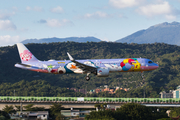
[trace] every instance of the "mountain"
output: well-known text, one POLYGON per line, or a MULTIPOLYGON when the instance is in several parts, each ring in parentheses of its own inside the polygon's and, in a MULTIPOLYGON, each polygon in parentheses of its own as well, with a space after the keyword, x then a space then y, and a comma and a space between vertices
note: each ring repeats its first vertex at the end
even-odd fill
POLYGON ((180 45, 180 23, 178 22, 174 22, 170 23, 164 22, 165 23, 155 25, 150 27, 149 28, 145 30, 141 30, 134 33, 124 38, 118 40, 115 42, 119 42, 126 43, 124 42, 131 43, 136 43, 140 44, 145 43, 156 43, 154 42, 160 43, 164 43, 176 45, 180 45))
POLYGON ((101 42, 101 40, 94 37, 72 37, 64 38, 60 38, 52 37, 54 38, 50 38, 36 39, 29 39, 22 41, 23 44, 32 43, 45 43, 60 42, 65 42, 70 41, 79 42, 80 43, 89 41, 90 42, 101 42))

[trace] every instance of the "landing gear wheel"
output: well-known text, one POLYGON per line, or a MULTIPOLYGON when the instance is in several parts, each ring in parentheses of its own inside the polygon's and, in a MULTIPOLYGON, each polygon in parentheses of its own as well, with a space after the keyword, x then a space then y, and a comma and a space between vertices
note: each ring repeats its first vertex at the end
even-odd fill
POLYGON ((144 75, 142 71, 141 76, 141 78, 144 79, 144 75))
POLYGON ((89 81, 90 79, 90 77, 88 76, 86 76, 86 80, 89 81))

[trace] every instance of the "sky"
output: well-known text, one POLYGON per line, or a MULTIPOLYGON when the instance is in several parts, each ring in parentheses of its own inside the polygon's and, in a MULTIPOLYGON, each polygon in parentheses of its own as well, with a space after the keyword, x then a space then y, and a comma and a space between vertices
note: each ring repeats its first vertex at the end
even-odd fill
POLYGON ((104 41, 115 41, 127 36, 135 32, 140 30, 149 28, 151 26, 165 22, 169 22, 170 23, 174 21, 180 22, 180 0, 14 0, 0 0, 0 46, 4 46, 13 45, 26 39, 37 39, 57 37, 59 38, 74 37, 86 37, 91 36, 95 37, 104 41))

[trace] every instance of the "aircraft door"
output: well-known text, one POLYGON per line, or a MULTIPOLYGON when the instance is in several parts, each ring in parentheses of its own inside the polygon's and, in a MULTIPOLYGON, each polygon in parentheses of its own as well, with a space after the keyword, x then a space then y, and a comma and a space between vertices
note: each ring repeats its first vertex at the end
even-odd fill
POLYGON ((145 65, 146 67, 145 60, 141 58, 140 59, 140 63, 142 67, 140 68, 143 69, 144 69, 145 65))
POLYGON ((96 60, 95 65, 99 67, 100 66, 100 62, 96 60))

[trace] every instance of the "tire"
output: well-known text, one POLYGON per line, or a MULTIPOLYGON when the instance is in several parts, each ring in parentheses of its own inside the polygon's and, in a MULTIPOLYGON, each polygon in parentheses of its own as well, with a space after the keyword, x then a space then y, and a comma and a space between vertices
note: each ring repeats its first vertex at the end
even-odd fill
POLYGON ((90 77, 88 76, 86 76, 86 80, 89 81, 90 79, 90 77))

